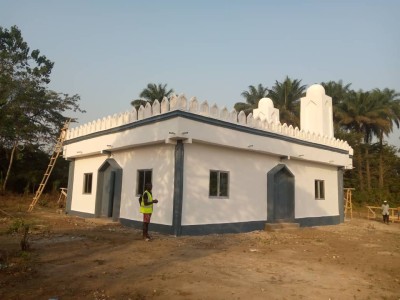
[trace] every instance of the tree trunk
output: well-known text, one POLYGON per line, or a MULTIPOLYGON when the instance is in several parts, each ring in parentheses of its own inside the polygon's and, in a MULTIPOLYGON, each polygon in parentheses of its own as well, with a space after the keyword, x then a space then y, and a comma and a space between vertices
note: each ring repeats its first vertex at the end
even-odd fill
POLYGON ((383 162, 383 139, 382 132, 379 138, 379 187, 381 190, 384 186, 384 167, 383 162))
POLYGON ((384 171, 383 164, 383 157, 382 150, 379 155, 379 187, 381 190, 384 186, 384 179, 383 175, 384 171))
POLYGON ((16 151, 18 142, 16 141, 15 141, 12 149, 9 163, 6 175, 2 186, 2 190, 0 191, 4 192, 6 188, 6 186, 11 169, 13 163, 15 152, 16 151))
POLYGON ((362 166, 362 153, 361 144, 359 147, 359 151, 357 151, 357 160, 358 174, 360 190, 363 191, 365 190, 364 183, 363 173, 362 166))
POLYGON ((371 189, 371 177, 370 168, 369 151, 369 144, 366 144, 365 147, 365 160, 366 168, 367 190, 370 191, 371 189))

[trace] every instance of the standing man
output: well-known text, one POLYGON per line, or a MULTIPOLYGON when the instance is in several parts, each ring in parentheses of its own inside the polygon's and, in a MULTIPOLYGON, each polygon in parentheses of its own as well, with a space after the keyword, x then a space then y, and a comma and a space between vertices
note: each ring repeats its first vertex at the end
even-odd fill
POLYGON ((140 209, 140 213, 143 213, 143 238, 146 242, 151 240, 151 238, 148 233, 148 229, 151 217, 153 210, 153 203, 158 203, 158 199, 153 199, 152 194, 152 183, 148 182, 145 186, 145 190, 142 196, 141 201, 140 209))
POLYGON ((389 205, 386 200, 383 203, 381 209, 382 207, 383 222, 387 224, 389 224, 389 205))

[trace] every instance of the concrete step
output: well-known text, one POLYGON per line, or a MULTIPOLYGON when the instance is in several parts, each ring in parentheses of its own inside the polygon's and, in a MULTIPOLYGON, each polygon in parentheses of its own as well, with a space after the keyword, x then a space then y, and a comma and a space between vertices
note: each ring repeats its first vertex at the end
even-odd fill
POLYGON ((299 223, 294 223, 281 222, 277 223, 266 223, 264 229, 266 231, 272 232, 274 231, 278 231, 295 230, 300 228, 300 227, 299 223))

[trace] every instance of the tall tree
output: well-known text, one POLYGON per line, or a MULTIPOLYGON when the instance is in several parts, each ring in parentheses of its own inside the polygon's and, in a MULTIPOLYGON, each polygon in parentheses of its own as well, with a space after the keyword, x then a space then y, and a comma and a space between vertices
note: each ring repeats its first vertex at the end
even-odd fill
POLYGON ((67 111, 84 111, 80 109, 78 103, 79 99, 78 95, 71 96, 55 92, 48 89, 51 73, 54 63, 49 60, 37 50, 31 50, 23 39, 21 32, 15 25, 8 29, 0 27, 0 141, 6 150, 8 158, 8 166, 6 175, 1 186, 0 191, 4 191, 8 180, 16 153, 26 145, 45 146, 53 141, 61 126, 67 118, 63 113, 67 111))
POLYGON ((361 191, 365 189, 365 184, 363 175, 362 162, 365 161, 365 170, 367 178, 367 187, 369 191, 371 188, 370 163, 369 147, 374 136, 378 136, 379 132, 389 130, 391 123, 388 117, 389 112, 388 107, 382 99, 374 96, 371 92, 365 92, 361 91, 351 93, 348 98, 338 104, 335 111, 336 117, 340 120, 339 125, 344 127, 349 130, 352 130, 358 133, 362 136, 362 141, 360 141, 360 149, 356 155, 357 159, 358 171, 361 191), (364 157, 362 157, 362 152, 364 153, 364 157))
POLYGON ((339 133, 340 129, 338 125, 340 120, 335 116, 337 116, 336 111, 338 104, 346 100, 353 91, 350 89, 351 83, 344 85, 342 80, 337 81, 339 82, 332 81, 326 82, 327 83, 323 82, 320 84, 324 87, 326 95, 332 97, 333 117, 334 124, 334 129, 335 135, 339 133))
POLYGON ((383 143, 385 135, 387 137, 393 130, 393 124, 399 129, 400 113, 400 94, 393 90, 387 88, 383 90, 378 89, 374 89, 371 93, 371 97, 382 106, 386 109, 380 114, 381 119, 379 123, 378 122, 374 128, 373 127, 375 136, 378 138, 379 152, 379 187, 383 189, 384 183, 384 145, 383 143))
POLYGON ((148 102, 152 103, 156 100, 162 101, 163 98, 166 97, 168 98, 174 91, 173 89, 167 89, 167 84, 161 84, 161 83, 157 85, 153 83, 149 83, 146 88, 142 90, 142 91, 139 95, 140 99, 133 100, 130 104, 136 108, 140 107, 140 105, 144 105, 148 102))
POLYGON ((280 113, 280 119, 281 123, 287 123, 288 125, 299 126, 299 99, 305 95, 306 86, 301 84, 301 80, 295 79, 293 80, 286 76, 285 81, 281 82, 276 81, 274 86, 269 90, 268 97, 271 98, 274 103, 274 106, 279 109, 280 113))
POLYGON ((236 111, 241 112, 239 111, 244 111, 246 115, 247 115, 252 112, 252 110, 257 108, 258 107, 258 103, 260 99, 267 97, 268 93, 268 88, 263 86, 261 83, 256 87, 252 85, 248 86, 249 91, 243 91, 240 95, 244 98, 246 102, 239 102, 235 103, 234 107, 236 111))
POLYGON ((326 95, 332 97, 332 103, 333 107, 342 101, 344 101, 348 95, 351 91, 350 87, 351 83, 344 85, 342 80, 337 81, 339 82, 332 81, 326 82, 327 83, 323 82, 320 84, 324 87, 326 95))

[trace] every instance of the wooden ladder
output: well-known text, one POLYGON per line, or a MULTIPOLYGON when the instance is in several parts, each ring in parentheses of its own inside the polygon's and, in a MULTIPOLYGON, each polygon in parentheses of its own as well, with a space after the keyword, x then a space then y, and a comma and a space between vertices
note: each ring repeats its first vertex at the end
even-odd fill
POLYGON ((65 122, 60 132, 60 134, 56 143, 54 147, 52 156, 51 156, 49 164, 47 168, 40 184, 33 198, 33 200, 28 209, 28 212, 31 212, 38 201, 45 187, 50 176, 57 159, 59 155, 62 151, 63 144, 65 140, 67 131, 71 120, 70 119, 66 121, 65 122))
POLYGON ((352 190, 355 190, 355 188, 344 188, 344 202, 345 200, 344 215, 346 219, 348 217, 348 213, 350 213, 350 218, 351 220, 353 216, 352 213, 352 190))

